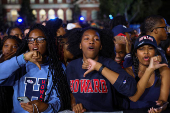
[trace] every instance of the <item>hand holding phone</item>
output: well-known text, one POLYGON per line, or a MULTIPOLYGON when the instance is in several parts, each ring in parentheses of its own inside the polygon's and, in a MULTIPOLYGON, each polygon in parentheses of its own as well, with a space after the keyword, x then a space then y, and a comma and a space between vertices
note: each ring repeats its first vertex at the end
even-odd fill
POLYGON ((30 102, 30 99, 29 98, 25 96, 26 97, 19 97, 17 98, 20 103, 26 103, 30 102))
POLYGON ((169 103, 170 102, 164 102, 162 106, 156 105, 154 108, 158 110, 165 108, 169 103))

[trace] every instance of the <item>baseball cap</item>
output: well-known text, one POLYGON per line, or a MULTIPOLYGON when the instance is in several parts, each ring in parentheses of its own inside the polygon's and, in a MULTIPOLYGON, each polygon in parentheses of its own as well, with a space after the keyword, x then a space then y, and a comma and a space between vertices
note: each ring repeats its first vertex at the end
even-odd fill
POLYGON ((138 37, 135 42, 134 49, 136 49, 143 45, 151 45, 156 48, 157 48, 157 43, 154 37, 153 37, 149 35, 143 35, 145 36, 138 37))
POLYGON ((114 34, 114 36, 116 36, 120 33, 124 33, 123 34, 126 32, 132 32, 133 30, 133 28, 127 28, 126 26, 122 25, 119 25, 115 26, 112 30, 112 31, 114 34))

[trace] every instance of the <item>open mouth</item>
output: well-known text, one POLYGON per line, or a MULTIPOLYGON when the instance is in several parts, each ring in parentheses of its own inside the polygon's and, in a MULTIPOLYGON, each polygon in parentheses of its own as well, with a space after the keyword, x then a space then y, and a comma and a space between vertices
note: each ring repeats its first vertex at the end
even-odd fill
POLYGON ((144 57, 144 60, 147 61, 151 58, 148 57, 144 57))
POLYGON ((35 47, 34 46, 33 51, 38 51, 38 49, 39 48, 35 47))
POLYGON ((119 58, 115 58, 116 63, 117 62, 121 61, 121 59, 119 58))
POLYGON ((87 49, 91 50, 94 50, 94 47, 91 46, 87 49))

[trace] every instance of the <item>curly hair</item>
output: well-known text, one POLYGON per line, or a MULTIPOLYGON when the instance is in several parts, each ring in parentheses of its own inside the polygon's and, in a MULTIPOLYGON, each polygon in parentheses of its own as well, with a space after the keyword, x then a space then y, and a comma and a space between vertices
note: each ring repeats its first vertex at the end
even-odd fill
MULTIPOLYGON (((56 93, 57 93, 61 94, 59 96, 61 103, 61 109, 59 110, 70 109, 70 95, 69 88, 66 77, 65 73, 62 67, 62 64, 57 55, 56 47, 55 42, 55 38, 51 36, 46 27, 40 24, 34 24, 36 25, 32 26, 29 32, 26 37, 26 39, 24 39, 22 45, 19 50, 18 49, 17 55, 22 54, 25 50, 25 53, 28 49, 28 45, 26 40, 27 40, 29 35, 32 30, 37 29, 41 30, 44 34, 47 40, 47 49, 48 53, 47 54, 49 58, 48 57, 49 63, 49 71, 52 75, 52 79, 53 85, 49 94, 50 96, 52 89, 55 89, 56 93), (58 89, 58 93, 57 91, 58 89)), ((46 101, 47 102, 49 101, 49 97, 46 101)), ((47 88, 46 86, 45 91, 46 93, 47 88)), ((47 74, 47 78, 48 80, 48 76, 47 74)))
POLYGON ((111 30, 109 29, 101 29, 90 27, 86 27, 88 28, 78 28, 71 30, 69 35, 68 42, 69 46, 68 44, 68 50, 74 55, 72 56, 78 57, 82 56, 82 51, 79 47, 79 45, 81 42, 82 36, 85 31, 90 29, 94 30, 99 33, 100 38, 102 47, 102 51, 101 49, 99 53, 100 56, 109 57, 109 58, 113 57, 114 53, 114 44, 112 38, 113 40, 113 34, 111 30))
POLYGON ((161 16, 157 15, 153 15, 146 17, 144 21, 141 25, 140 29, 141 31, 141 35, 145 35, 151 32, 157 24, 161 24, 162 23, 162 19, 165 19, 161 16))

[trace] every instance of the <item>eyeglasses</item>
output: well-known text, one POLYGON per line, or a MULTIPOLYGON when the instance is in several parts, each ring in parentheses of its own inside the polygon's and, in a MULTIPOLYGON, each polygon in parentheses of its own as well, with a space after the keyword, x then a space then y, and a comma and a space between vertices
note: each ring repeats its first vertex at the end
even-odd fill
POLYGON ((30 37, 27 39, 28 44, 30 44, 34 43, 35 39, 37 43, 43 43, 45 39, 46 41, 46 38, 42 37, 34 38, 30 37))
POLYGON ((150 31, 153 32, 153 30, 159 28, 164 28, 167 32, 169 27, 167 26, 163 27, 157 27, 150 31))

